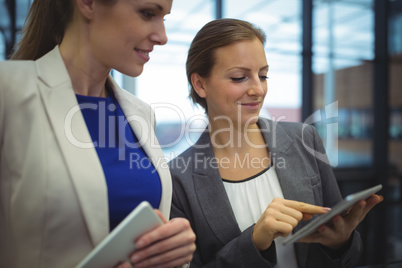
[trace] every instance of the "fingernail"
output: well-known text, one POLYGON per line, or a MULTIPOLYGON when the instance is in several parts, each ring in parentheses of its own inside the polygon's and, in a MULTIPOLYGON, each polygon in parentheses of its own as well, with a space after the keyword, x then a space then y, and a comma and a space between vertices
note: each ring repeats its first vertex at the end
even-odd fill
POLYGON ((327 207, 322 207, 323 210, 327 212, 332 210, 330 209, 332 208, 327 207))
POLYGON ((137 255, 133 255, 131 258, 131 262, 134 263, 138 261, 139 260, 139 256, 137 255))
POLYGON ((124 262, 122 266, 118 266, 121 268, 131 268, 131 265, 127 262, 125 262, 125 264, 124 262))
POLYGON ((136 243, 138 249, 139 248, 143 248, 145 245, 146 244, 142 241, 140 241, 136 243))
POLYGON ((381 195, 378 196, 381 198, 381 201, 385 200, 383 199, 385 198, 381 195))

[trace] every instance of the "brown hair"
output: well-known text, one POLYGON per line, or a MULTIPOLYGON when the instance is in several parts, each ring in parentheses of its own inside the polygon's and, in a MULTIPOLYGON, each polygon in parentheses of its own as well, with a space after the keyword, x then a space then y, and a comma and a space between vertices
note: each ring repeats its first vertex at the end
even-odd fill
POLYGON ((240 41, 251 40, 258 38, 264 46, 266 37, 264 32, 259 28, 248 22, 236 19, 229 19, 225 18, 212 21, 208 23, 197 33, 190 46, 186 63, 186 69, 187 77, 190 87, 190 92, 189 96, 194 102, 202 106, 207 113, 207 104, 204 98, 201 98, 196 92, 191 82, 191 74, 196 73, 205 78, 209 77, 211 71, 215 63, 215 57, 214 53, 217 49, 240 41))
POLYGON ((61 42, 68 24, 71 20, 73 16, 74 8, 73 0, 34 0, 28 13, 22 32, 22 37, 15 48, 15 50, 11 58, 13 59, 36 60, 48 52, 61 42))
MULTIPOLYGON (((68 25, 72 21, 75 9, 75 5, 74 0, 34 0, 27 15, 22 32, 21 31, 22 37, 14 49, 14 53, 10 59, 36 60, 54 48, 56 45, 60 45, 68 25)), ((101 3, 111 5, 117 1, 115 0, 100 0, 101 3)))

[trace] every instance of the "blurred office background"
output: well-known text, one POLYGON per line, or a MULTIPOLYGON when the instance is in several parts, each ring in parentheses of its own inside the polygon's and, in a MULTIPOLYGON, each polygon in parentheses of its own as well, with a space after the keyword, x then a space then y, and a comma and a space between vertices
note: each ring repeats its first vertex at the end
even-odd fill
MULTIPOLYGON (((202 109, 191 104, 188 98, 188 87, 185 71, 186 54, 192 38, 203 25, 212 19, 224 17, 244 19, 261 27, 267 33, 266 53, 270 67, 268 85, 269 90, 261 114, 276 120, 305 122, 316 126, 324 142, 331 164, 334 168, 343 196, 356 191, 381 183, 384 187, 381 193, 386 199, 359 226, 365 246, 360 266, 387 264, 391 267, 402 260, 402 100, 402 0, 182 0, 174 0, 171 14, 166 17, 166 27, 169 40, 167 45, 155 49, 140 78, 131 78, 114 71, 113 75, 122 86, 153 106, 157 119, 157 134, 167 159, 177 155, 197 140, 200 130, 205 127, 206 121, 202 109)), ((22 28, 31 0, 0 0, 0 61, 8 58, 22 28)))

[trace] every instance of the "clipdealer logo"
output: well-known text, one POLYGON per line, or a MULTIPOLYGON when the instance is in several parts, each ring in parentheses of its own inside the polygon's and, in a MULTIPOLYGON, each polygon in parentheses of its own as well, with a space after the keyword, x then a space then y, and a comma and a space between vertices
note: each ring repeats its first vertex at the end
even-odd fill
MULTIPOLYGON (((109 124, 107 127, 105 117, 106 109, 111 110, 117 109, 114 104, 107 105, 102 102, 98 104, 86 104, 76 105, 69 110, 66 115, 64 125, 64 132, 69 142, 76 147, 84 149, 109 146, 114 146, 119 147, 119 160, 125 160, 126 156, 125 152, 126 148, 137 148, 145 144, 152 149, 168 148, 177 144, 183 140, 189 145, 194 145, 194 139, 189 135, 205 132, 205 127, 209 124, 207 116, 197 115, 187 118, 180 107, 167 103, 153 103, 150 108, 154 111, 166 111, 166 109, 177 114, 179 121, 178 137, 168 144, 159 145, 154 131, 155 119, 151 112, 149 120, 139 115, 132 115, 127 117, 121 116, 113 120, 109 119, 109 124), (94 142, 89 138, 82 135, 82 130, 76 126, 80 122, 80 110, 87 109, 97 110, 99 114, 99 129, 107 129, 108 132, 117 125, 120 133, 125 133, 124 129, 129 125, 133 128, 137 136, 138 142, 134 143, 129 142, 124 134, 119 136, 119 141, 117 144, 111 141, 105 142, 105 133, 101 131, 99 133, 98 142, 94 142), (81 132, 79 135, 74 135, 73 129, 79 129, 81 132)), ((305 120, 301 135, 304 146, 308 152, 318 159, 335 167, 338 165, 338 123, 336 119, 338 118, 338 102, 336 101, 315 112, 305 120), (304 142, 305 128, 314 123, 325 122, 329 121, 326 126, 326 146, 329 156, 310 147, 304 142)), ((273 118, 272 125, 263 131, 271 132, 272 138, 272 147, 277 146, 276 141, 276 126, 278 122, 286 119, 286 115, 278 118, 273 118)), ((222 116, 213 120, 225 120, 229 127, 220 131, 234 131, 234 122, 228 117, 222 116)), ((241 146, 241 142, 232 140, 223 146, 241 146)), ((259 146, 249 141, 248 136, 246 132, 246 143, 252 146, 259 146)), ((248 119, 247 124, 259 118, 253 118, 248 119)), ((215 143, 215 134, 211 136, 211 142, 215 143)), ((200 144, 199 149, 208 146, 207 144, 200 144)), ((134 156, 129 162, 137 162, 134 156)), ((241 118, 240 109, 237 117, 241 118)), ((165 157, 167 161, 172 159, 165 157)))
POLYGON ((305 120, 302 132, 302 138, 303 144, 307 151, 314 156, 325 163, 334 167, 338 165, 339 161, 338 150, 338 101, 336 101, 327 105, 322 109, 315 112, 311 115, 305 120), (328 154, 324 152, 319 152, 308 146, 304 141, 304 129, 309 125, 315 123, 324 122, 329 121, 326 125, 326 138, 323 140, 326 140, 325 147, 328 154))

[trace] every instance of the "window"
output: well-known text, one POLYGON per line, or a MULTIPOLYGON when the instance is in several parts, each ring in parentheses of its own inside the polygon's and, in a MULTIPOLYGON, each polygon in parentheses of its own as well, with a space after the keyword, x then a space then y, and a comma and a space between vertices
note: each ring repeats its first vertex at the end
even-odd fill
POLYGON ((315 0, 313 8, 313 52, 314 110, 322 110, 320 115, 322 119, 315 123, 324 142, 331 164, 336 167, 357 166, 369 166, 372 161, 372 133, 373 113, 372 108, 373 76, 372 61, 374 57, 374 17, 372 0, 355 0, 331 1, 315 0))
POLYGON ((0 60, 4 60, 6 59, 5 52, 6 51, 5 46, 5 41, 3 33, 0 30, 0 60))
POLYGON ((189 91, 185 68, 185 64, 187 57, 187 53, 192 40, 198 31, 208 22, 214 19, 215 5, 215 1, 209 1, 201 0, 195 1, 173 0, 172 14, 165 17, 166 19, 165 25, 168 38, 168 43, 163 46, 155 46, 154 50, 151 54, 151 60, 145 65, 144 72, 136 80, 135 92, 138 97, 152 106, 156 115, 157 125, 156 134, 161 145, 164 153, 169 159, 176 156, 197 141, 201 130, 205 129, 206 123, 204 110, 197 106, 194 106, 188 97, 189 91), (193 132, 188 129, 189 127, 200 130, 193 132))
POLYGON ((296 0, 275 0, 271 1, 261 0, 248 0, 246 5, 243 0, 226 0, 224 3, 224 17, 228 17, 246 20, 262 28, 266 34, 267 40, 265 48, 269 67, 268 93, 265 99, 264 106, 261 115, 280 121, 301 121, 301 60, 302 42, 301 7, 302 1, 296 0))
MULTIPOLYGON (((141 99, 153 106, 156 113, 157 123, 157 135, 166 156, 170 158, 178 154, 191 145, 198 139, 200 131, 193 132, 187 128, 202 130, 207 125, 203 109, 193 105, 188 96, 189 89, 185 69, 185 63, 189 46, 196 33, 208 22, 214 19, 216 1, 195 1, 175 0, 173 2, 172 15, 166 16, 166 28, 169 41, 167 45, 155 48, 151 55, 151 61, 145 65, 143 74, 135 80, 135 94, 141 99)), ((270 67, 268 85, 268 92, 262 112, 262 116, 270 117, 275 120, 290 121, 301 121, 301 115, 301 1, 295 0, 275 0, 268 3, 264 0, 249 0, 246 5, 242 0, 225 0, 223 6, 223 17, 229 17, 241 19, 251 22, 263 29, 267 35, 266 51, 268 63, 270 67)))

